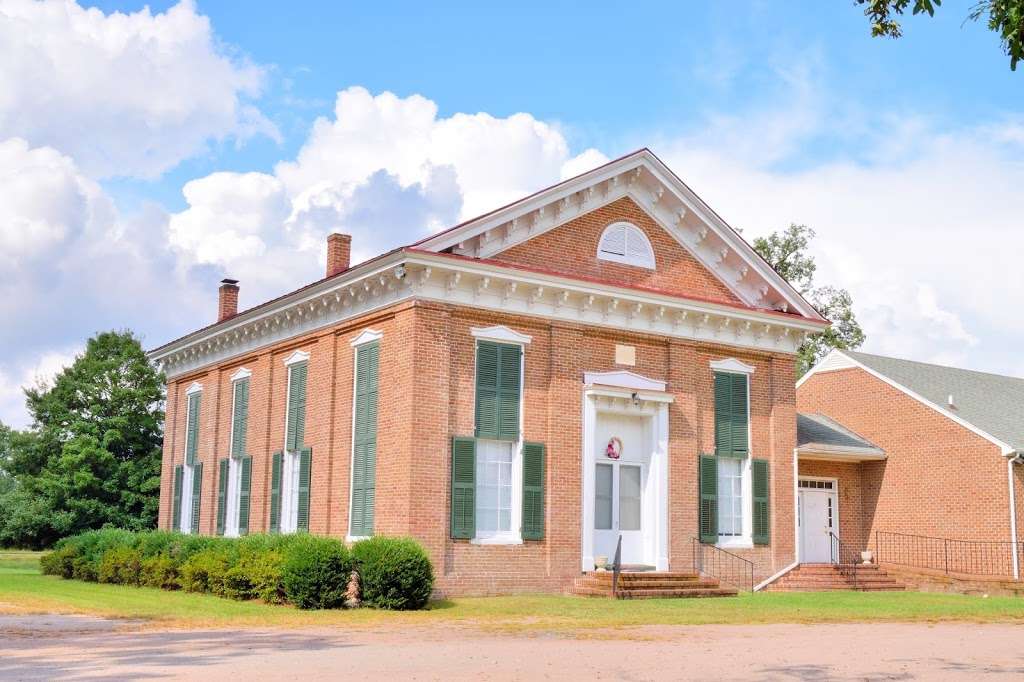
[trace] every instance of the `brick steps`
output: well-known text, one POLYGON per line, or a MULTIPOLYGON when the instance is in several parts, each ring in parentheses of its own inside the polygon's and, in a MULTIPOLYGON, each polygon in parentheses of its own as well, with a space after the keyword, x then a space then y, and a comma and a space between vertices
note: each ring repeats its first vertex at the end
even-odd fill
MULTIPOLYGON (((622 572, 619 577, 618 588, 615 596, 620 599, 671 598, 697 598, 735 596, 738 590, 721 586, 718 580, 704 577, 692 572, 662 572, 645 571, 641 572, 622 572)), ((569 592, 574 595, 593 597, 612 597, 612 572, 591 572, 577 579, 569 592)))
POLYGON ((802 564, 766 588, 770 591, 831 591, 844 590, 867 591, 900 591, 906 589, 905 585, 892 577, 875 565, 858 565, 856 583, 849 577, 842 574, 839 566, 831 564, 802 564))

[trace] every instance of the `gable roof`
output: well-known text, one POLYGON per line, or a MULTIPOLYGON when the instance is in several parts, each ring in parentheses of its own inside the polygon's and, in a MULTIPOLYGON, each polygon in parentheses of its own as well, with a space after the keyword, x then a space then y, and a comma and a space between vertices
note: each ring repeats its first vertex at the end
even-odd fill
POLYGON ((845 458, 858 461, 864 459, 885 459, 885 452, 880 448, 829 417, 819 413, 797 413, 797 449, 799 455, 836 455, 836 459, 845 458))
POLYGON ((412 298, 441 301, 501 311, 620 328, 792 354, 806 336, 826 328, 829 323, 780 276, 755 251, 648 150, 643 149, 406 247, 398 248, 171 341, 148 352, 170 378, 412 298), (489 256, 627 195, 731 290, 740 301, 713 300, 582 276, 578 273, 546 270, 493 259, 489 256))
POLYGON ((812 375, 829 371, 858 367, 863 369, 999 446, 1005 454, 1024 451, 1024 378, 1020 378, 845 350, 834 350, 798 382, 798 387, 812 375), (953 400, 953 407, 948 406, 950 395, 953 400))
POLYGON ((809 302, 768 264, 750 245, 649 149, 642 148, 589 171, 534 193, 517 201, 459 224, 413 244, 416 249, 438 252, 445 251, 477 258, 487 258, 557 227, 581 215, 625 196, 631 198, 705 267, 716 275, 742 301, 751 307, 795 313, 814 321, 826 322, 809 302))

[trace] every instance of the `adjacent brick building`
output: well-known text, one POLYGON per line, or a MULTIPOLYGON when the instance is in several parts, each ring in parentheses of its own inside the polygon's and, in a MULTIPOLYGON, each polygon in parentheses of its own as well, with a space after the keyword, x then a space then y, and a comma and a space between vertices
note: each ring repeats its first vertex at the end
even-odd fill
MULTIPOLYGON (((846 429, 851 448, 822 452, 822 448, 801 444, 799 467, 801 493, 819 481, 830 487, 807 493, 812 502, 803 511, 803 534, 820 535, 833 531, 852 552, 871 550, 880 561, 954 573, 1019 576, 1024 547, 1017 530, 1024 527, 1024 474, 1020 454, 1024 447, 1024 379, 940 366, 849 351, 833 351, 797 383, 797 403, 802 419, 813 417, 821 423, 823 414, 846 429), (837 503, 838 520, 816 513, 820 499, 837 503)), ((804 561, 828 560, 826 555, 807 556, 811 543, 804 543, 804 561)))
POLYGON ((794 511, 796 427, 794 352, 805 336, 828 323, 652 153, 644 149, 429 238, 350 268, 350 239, 330 236, 326 278, 250 310, 237 312, 237 282, 224 282, 217 323, 151 351, 169 378, 159 526, 209 534, 306 531, 351 539, 374 534, 413 536, 428 548, 443 593, 491 593, 563 589, 622 542, 623 562, 666 570, 690 566, 693 542, 720 545, 753 561, 758 579, 770 576, 795 561, 794 511))

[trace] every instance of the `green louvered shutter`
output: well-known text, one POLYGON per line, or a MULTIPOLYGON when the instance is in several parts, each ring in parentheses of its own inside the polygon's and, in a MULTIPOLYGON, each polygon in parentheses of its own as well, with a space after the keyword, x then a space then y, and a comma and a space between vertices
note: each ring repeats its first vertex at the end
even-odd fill
POLYGON ((499 354, 499 344, 483 341, 477 343, 476 392, 475 418, 476 422, 475 434, 479 438, 497 439, 499 430, 498 394, 499 354))
POLYGON ((451 505, 451 537, 458 539, 472 539, 475 533, 475 476, 476 442, 474 438, 452 437, 452 482, 451 505))
POLYGON ((718 478, 717 473, 717 458, 710 455, 701 455, 699 461, 699 534, 701 542, 713 544, 718 540, 717 518, 718 514, 717 493, 718 478))
POLYGON ((523 503, 522 536, 524 540, 543 540, 544 532, 545 498, 544 492, 545 472, 545 448, 544 444, 525 442, 523 446, 523 503))
POLYGON ((191 527, 191 532, 196 535, 199 531, 199 527, 201 506, 201 494, 203 465, 201 462, 193 465, 193 479, 191 504, 192 508, 191 527))
POLYGON ((299 473, 297 507, 297 518, 296 527, 298 531, 309 531, 311 475, 311 448, 303 448, 299 454, 299 473))
POLYGON ((219 460, 218 473, 218 483, 216 529, 217 535, 222 536, 225 532, 227 493, 229 474, 229 460, 226 458, 219 460))
POLYGON ((751 461, 752 469, 753 514, 752 533, 754 544, 764 545, 769 544, 770 534, 769 497, 769 462, 761 459, 755 459, 751 461))
POLYGON ((272 456, 271 477, 270 505, 269 514, 269 528, 270 532, 275 533, 280 531, 281 490, 283 459, 283 452, 277 452, 272 456))
POLYGON ((197 442, 199 431, 199 421, 201 405, 201 393, 194 393, 188 397, 188 406, 185 463, 189 465, 194 464, 197 452, 197 442))
POLYGON ((379 368, 379 342, 374 342, 358 348, 356 359, 356 376, 353 461, 352 474, 352 505, 350 525, 350 535, 360 537, 373 535, 375 500, 375 476, 377 445, 379 368))
POLYGON ((715 433, 716 455, 745 458, 749 454, 748 435, 748 376, 741 374, 715 372, 715 433))
POLYGON ((235 382, 234 387, 234 401, 232 423, 231 456, 237 458, 245 456, 246 448, 249 390, 250 379, 246 378, 235 382))
POLYGON ((304 444, 304 435, 308 366, 306 361, 289 366, 289 384, 288 407, 286 438, 286 449, 290 452, 295 452, 300 450, 304 444))
POLYGON ((241 467, 240 474, 238 521, 238 532, 240 536, 248 534, 250 513, 251 485, 251 473, 252 459, 250 455, 240 458, 239 463, 241 467))
POLYGON ((172 509, 171 530, 176 532, 180 531, 181 515, 181 509, 183 465, 176 465, 173 470, 172 509))
POLYGON ((519 345, 501 344, 499 348, 499 379, 498 402, 498 439, 514 441, 519 440, 520 424, 520 394, 522 349, 519 345))
POLYGON ((481 438, 516 441, 519 437, 522 348, 514 344, 503 344, 487 341, 479 341, 477 345, 476 398, 476 437, 481 438))

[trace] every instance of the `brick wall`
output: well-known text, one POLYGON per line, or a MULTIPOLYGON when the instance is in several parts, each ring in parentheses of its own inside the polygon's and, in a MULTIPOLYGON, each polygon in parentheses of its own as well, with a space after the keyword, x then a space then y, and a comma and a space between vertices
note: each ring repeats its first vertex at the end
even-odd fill
POLYGON ((663 290, 683 295, 734 303, 741 302, 715 275, 708 270, 627 196, 575 219, 555 229, 499 253, 493 258, 523 265, 548 269, 558 268, 554 263, 564 263, 565 274, 592 277, 663 290), (596 254, 601 234, 610 223, 624 220, 635 224, 646 234, 654 250, 657 268, 653 270, 597 259, 596 254))
MULTIPOLYGON (((887 461, 869 462, 841 470, 833 466, 801 461, 800 472, 814 473, 829 470, 840 474, 840 513, 844 538, 856 538, 872 547, 875 530, 974 540, 1006 541, 1010 539, 1008 489, 1006 461, 995 445, 859 368, 817 373, 801 385, 796 394, 799 411, 824 413, 885 450, 887 461), (860 500, 845 496, 842 489, 859 490, 860 500), (847 526, 847 520, 857 519, 858 528, 847 526)), ((1021 488, 1020 471, 1016 483, 1021 488)))
POLYGON ((365 327, 382 331, 376 518, 377 533, 411 535, 422 542, 435 562, 439 590, 446 593, 488 593, 563 589, 579 574, 581 547, 582 372, 624 369, 613 362, 617 342, 636 346, 636 366, 624 368, 665 382, 676 401, 669 408, 669 555, 671 567, 689 567, 691 556, 690 539, 697 534, 697 454, 714 450, 713 360, 732 356, 756 367, 751 380, 752 455, 771 460, 772 544, 738 552, 754 561, 758 578, 769 576, 793 560, 792 465, 795 431, 792 357, 581 326, 423 302, 400 305, 367 318, 299 338, 208 371, 180 377, 169 385, 161 527, 170 525, 170 468, 184 459, 185 389, 195 380, 204 385, 198 458, 205 463, 201 532, 214 533, 216 459, 228 453, 231 396, 230 375, 240 367, 251 369, 248 449, 253 461, 251 532, 267 530, 270 455, 283 447, 287 376, 284 360, 296 349, 310 352, 306 439, 313 450, 310 531, 344 538, 347 528, 351 446, 353 348, 348 343, 365 327), (450 436, 474 433, 474 340, 470 327, 503 324, 533 337, 525 353, 524 438, 548 445, 546 539, 513 546, 481 546, 449 538, 450 436))

